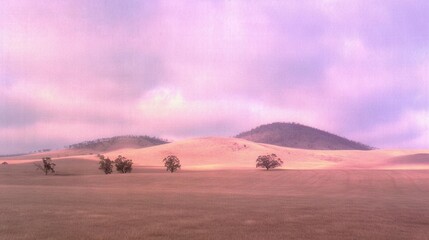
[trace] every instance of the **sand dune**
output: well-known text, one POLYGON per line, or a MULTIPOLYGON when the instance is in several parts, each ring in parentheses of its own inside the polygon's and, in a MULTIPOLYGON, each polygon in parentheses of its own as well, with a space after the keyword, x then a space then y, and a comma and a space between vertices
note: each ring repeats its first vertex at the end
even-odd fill
MULTIPOLYGON (((201 138, 189 139, 151 147, 135 149, 136 148, 126 148, 103 153, 111 158, 122 155, 132 159, 136 165, 145 166, 162 166, 162 159, 169 155, 177 155, 181 161, 183 169, 199 169, 203 170, 216 169, 241 168, 255 168, 255 160, 259 155, 275 153, 285 162, 283 169, 429 169, 429 150, 373 150, 369 151, 351 150, 313 150, 289 148, 266 144, 262 144, 236 138, 209 137, 201 138)), ((85 151, 73 150, 68 149, 28 155, 7 159, 2 158, 1 160, 11 163, 19 163, 38 160, 45 156, 49 156, 56 159, 74 158, 92 160, 97 161, 98 159, 95 154, 89 154, 85 151)))

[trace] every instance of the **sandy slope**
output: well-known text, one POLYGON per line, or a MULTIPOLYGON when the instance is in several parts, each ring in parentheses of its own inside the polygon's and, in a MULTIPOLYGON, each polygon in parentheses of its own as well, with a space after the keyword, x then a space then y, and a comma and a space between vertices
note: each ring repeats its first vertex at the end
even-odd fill
MULTIPOLYGON (((265 144, 256 143, 242 139, 232 138, 208 137, 183 140, 167 144, 138 149, 126 148, 105 153, 109 158, 114 158, 118 155, 122 155, 132 159, 137 165, 150 166, 161 166, 163 158, 172 154, 178 156, 181 161, 183 169, 209 169, 232 168, 254 168, 256 159, 259 155, 275 153, 286 162, 283 168, 294 169, 408 169, 429 169, 429 150, 374 150, 370 151, 348 150, 312 150, 289 148, 265 144)), ((7 161, 10 163, 18 163, 35 159, 39 159, 43 156, 50 156, 56 159, 67 158, 72 157, 82 159, 97 160, 97 157, 84 152, 69 150, 59 150, 51 152, 17 157, 10 159, 0 159, 0 161, 7 161)))

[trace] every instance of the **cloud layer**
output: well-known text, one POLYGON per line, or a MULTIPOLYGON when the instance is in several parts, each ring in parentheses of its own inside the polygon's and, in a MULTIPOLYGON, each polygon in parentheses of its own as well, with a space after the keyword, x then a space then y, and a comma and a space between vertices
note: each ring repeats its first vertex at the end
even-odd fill
POLYGON ((230 136, 261 124, 276 121, 294 121, 324 129, 380 148, 428 148, 429 141, 429 3, 425 1, 317 1, 183 1, 55 1, 5 0, 0 7, 0 153, 20 152, 49 147, 58 147, 78 141, 121 134, 146 134, 175 139, 207 135, 230 136))

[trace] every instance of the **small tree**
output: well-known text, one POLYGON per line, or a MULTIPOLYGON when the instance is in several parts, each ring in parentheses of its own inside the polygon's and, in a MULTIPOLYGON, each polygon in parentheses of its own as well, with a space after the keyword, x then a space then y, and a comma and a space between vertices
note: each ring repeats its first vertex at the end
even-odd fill
POLYGON ((257 158, 256 162, 256 166, 257 168, 259 167, 266 168, 266 170, 269 170, 270 168, 274 168, 282 166, 283 162, 280 158, 275 155, 277 154, 272 154, 270 155, 262 155, 257 158))
POLYGON ((35 167, 45 173, 46 176, 49 172, 55 173, 55 169, 56 164, 51 161, 53 160, 49 157, 44 157, 46 158, 42 158, 42 164, 38 163, 34 163, 35 167))
POLYGON ((127 159, 127 158, 120 155, 115 159, 114 163, 115 161, 116 170, 121 173, 129 173, 132 171, 132 167, 133 163, 131 159, 127 159))
POLYGON ((182 168, 181 167, 180 161, 179 158, 173 155, 171 155, 163 159, 164 164, 167 169, 166 170, 171 172, 172 173, 178 169, 182 168))
POLYGON ((103 155, 98 155, 99 159, 100 159, 99 164, 99 169, 104 171, 105 174, 111 174, 113 170, 113 161, 111 160, 107 157, 107 158, 103 155))
POLYGON ((8 163, 6 161, 1 164, 3 165, 7 165, 8 163))

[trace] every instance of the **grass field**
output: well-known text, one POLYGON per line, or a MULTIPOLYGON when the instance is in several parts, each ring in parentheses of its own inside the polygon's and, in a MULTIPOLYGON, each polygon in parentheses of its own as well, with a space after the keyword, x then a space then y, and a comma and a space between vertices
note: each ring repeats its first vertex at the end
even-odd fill
POLYGON ((250 170, 181 171, 172 175, 159 168, 137 167, 133 173, 124 175, 119 174, 105 175, 98 171, 96 162, 80 160, 58 160, 57 165, 57 175, 44 176, 30 164, 0 165, 0 239, 429 239, 429 171, 421 170, 408 171, 402 170, 276 170, 272 171, 250 170))

